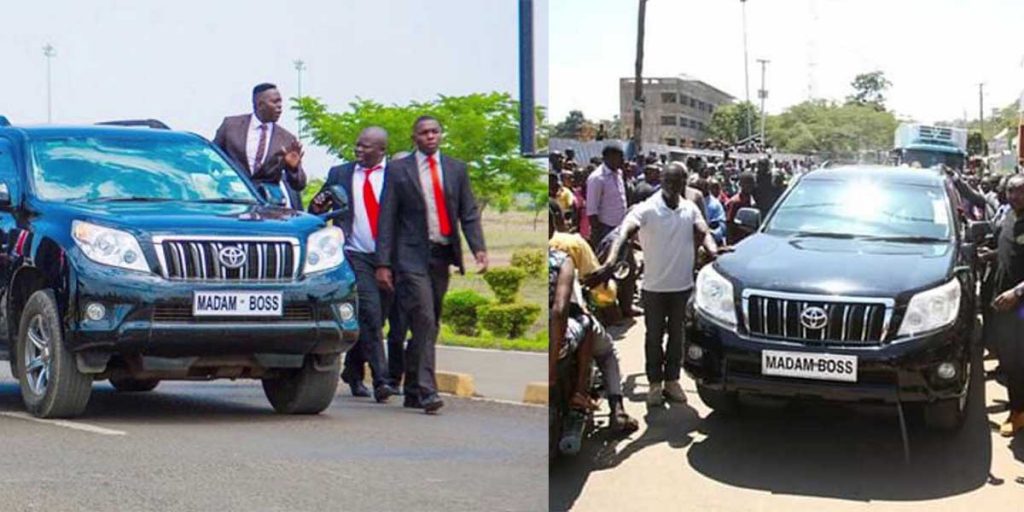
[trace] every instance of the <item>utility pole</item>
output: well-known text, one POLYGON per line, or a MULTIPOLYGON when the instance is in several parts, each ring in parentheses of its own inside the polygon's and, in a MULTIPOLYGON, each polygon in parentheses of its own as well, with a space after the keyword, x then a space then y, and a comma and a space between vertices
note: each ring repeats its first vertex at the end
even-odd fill
POLYGON ((638 30, 637 33, 637 50, 635 66, 634 99, 633 112, 634 110, 634 155, 641 155, 642 145, 642 116, 645 105, 645 101, 643 96, 642 79, 643 56, 644 40, 645 10, 647 0, 639 0, 638 30))
POLYGON ((46 58, 47 66, 47 123, 52 125, 52 91, 51 68, 51 59, 57 55, 54 47, 48 43, 43 48, 43 53, 46 58))
POLYGON ((980 131, 982 142, 982 151, 984 156, 987 156, 987 145, 984 133, 983 89, 984 83, 978 83, 979 91, 979 115, 980 131))
MULTIPOLYGON (((747 38, 746 3, 747 0, 740 0, 741 4, 744 57, 745 94, 745 99, 746 103, 750 104, 749 85, 749 66, 747 38)), ((746 129, 744 139, 749 137, 752 133, 752 121, 750 118, 748 109, 744 109, 744 113, 746 129)))
POLYGON ((534 61, 533 34, 533 0, 519 0, 519 67, 520 89, 519 93, 520 105, 520 149, 522 154, 533 154, 535 150, 534 61))
MULTIPOLYGON (((297 97, 301 99, 302 97, 302 84, 301 80, 302 76, 302 71, 306 68, 303 60, 299 59, 292 62, 297 72, 297 97)), ((302 128, 302 123, 301 119, 297 120, 298 128, 297 134, 300 141, 301 141, 303 135, 302 128)))
POLYGON ((760 128, 760 142, 763 148, 765 144, 765 101, 768 93, 765 87, 765 80, 766 66, 770 61, 766 59, 759 59, 757 60, 761 65, 761 87, 758 93, 758 95, 761 101, 760 112, 761 119, 760 128))

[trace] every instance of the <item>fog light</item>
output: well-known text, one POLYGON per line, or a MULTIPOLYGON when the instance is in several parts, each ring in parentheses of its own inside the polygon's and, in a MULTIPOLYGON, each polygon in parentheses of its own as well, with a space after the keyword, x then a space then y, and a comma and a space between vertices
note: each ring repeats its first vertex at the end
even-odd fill
POLYGON ((940 364, 937 369, 937 374, 941 379, 948 380, 953 379, 956 375, 957 372, 954 364, 947 362, 940 364))
POLYGON ((88 304, 85 312, 88 319, 93 321, 97 321, 101 320, 105 317, 106 311, 104 306, 99 303, 94 302, 88 304))
POLYGON ((701 347, 697 345, 692 344, 687 347, 687 357, 693 360, 698 360, 702 359, 703 355, 703 351, 701 347))
POLYGON ((339 315, 343 322, 347 322, 351 320, 355 317, 355 311, 353 306, 349 303, 343 303, 337 306, 339 315))

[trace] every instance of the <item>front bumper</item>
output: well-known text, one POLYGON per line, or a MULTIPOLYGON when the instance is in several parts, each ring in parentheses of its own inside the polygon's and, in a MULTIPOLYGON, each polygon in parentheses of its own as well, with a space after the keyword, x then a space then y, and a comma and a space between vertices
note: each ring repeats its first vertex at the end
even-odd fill
POLYGON ((866 347, 834 347, 752 338, 708 320, 698 313, 687 331, 683 368, 699 385, 721 391, 782 397, 809 398, 850 402, 931 402, 962 397, 967 391, 970 329, 961 322, 939 332, 898 342, 866 347), (857 382, 841 382, 761 375, 761 354, 762 350, 772 350, 853 355, 858 357, 857 382), (945 380, 938 377, 937 367, 944 362, 953 362, 957 370, 955 378, 945 380), (689 348, 691 344, 699 346, 704 355, 699 359, 692 359, 689 348))
POLYGON ((358 322, 356 316, 343 321, 338 306, 347 303, 357 309, 354 273, 347 262, 336 269, 291 281, 266 282, 172 281, 157 275, 124 271, 94 264, 76 265, 65 319, 65 342, 75 352, 100 352, 171 357, 261 354, 327 354, 344 352, 354 345, 358 336, 358 322), (282 318, 207 319, 191 317, 193 292, 218 290, 278 291, 283 294, 285 314, 282 318), (107 314, 103 319, 96 321, 85 319, 86 305, 97 301, 106 308, 107 314))

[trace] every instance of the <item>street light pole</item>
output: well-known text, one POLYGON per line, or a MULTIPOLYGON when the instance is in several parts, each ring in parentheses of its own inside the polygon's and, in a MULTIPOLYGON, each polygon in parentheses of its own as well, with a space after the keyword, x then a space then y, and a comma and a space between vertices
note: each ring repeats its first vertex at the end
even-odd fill
POLYGON ((637 51, 635 65, 634 100, 633 110, 634 114, 634 156, 641 155, 642 145, 642 117, 645 105, 642 86, 642 76, 645 20, 645 10, 647 0, 639 0, 638 28, 637 37, 637 51))
MULTIPOLYGON (((301 99, 302 95, 301 80, 302 72, 305 68, 304 60, 303 62, 300 58, 299 60, 292 61, 297 72, 297 97, 301 99)), ((300 141, 301 141, 303 133, 302 134, 302 129, 301 118, 297 122, 298 127, 297 134, 300 141)))
MULTIPOLYGON (((745 89, 745 99, 746 103, 750 104, 749 87, 749 66, 747 38, 746 3, 747 0, 740 0, 741 4, 742 20, 744 59, 745 89)), ((748 109, 744 109, 744 113, 746 129, 745 138, 749 137, 752 132, 752 126, 749 114, 748 109)))
POLYGON ((43 48, 43 53, 46 58, 47 66, 47 123, 52 125, 52 91, 51 68, 51 59, 57 55, 54 47, 48 43, 43 48))
POLYGON ((984 83, 978 83, 979 91, 979 118, 981 142, 982 146, 981 147, 983 156, 987 156, 987 145, 986 140, 984 134, 984 118, 983 95, 983 89, 984 83))
POLYGON ((765 144, 765 103, 767 95, 767 91, 765 87, 765 80, 766 66, 770 61, 766 59, 759 59, 757 60, 761 65, 761 87, 758 94, 761 101, 760 112, 761 119, 760 126, 760 142, 763 148, 765 144))
POLYGON ((533 25, 533 0, 519 0, 519 37, 520 133, 520 153, 526 155, 535 153, 535 105, 533 25))

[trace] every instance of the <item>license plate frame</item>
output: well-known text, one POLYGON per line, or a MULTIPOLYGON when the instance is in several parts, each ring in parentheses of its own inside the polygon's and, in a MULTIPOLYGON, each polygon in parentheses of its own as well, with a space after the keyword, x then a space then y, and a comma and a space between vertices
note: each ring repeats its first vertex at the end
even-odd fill
POLYGON ((762 350, 761 374, 765 376, 798 378, 812 380, 856 383, 858 376, 858 365, 859 359, 856 355, 774 350, 762 350))
POLYGON ((207 290, 193 292, 192 313, 194 317, 214 317, 237 318, 265 317, 269 318, 282 317, 284 312, 283 293, 279 291, 207 290))

